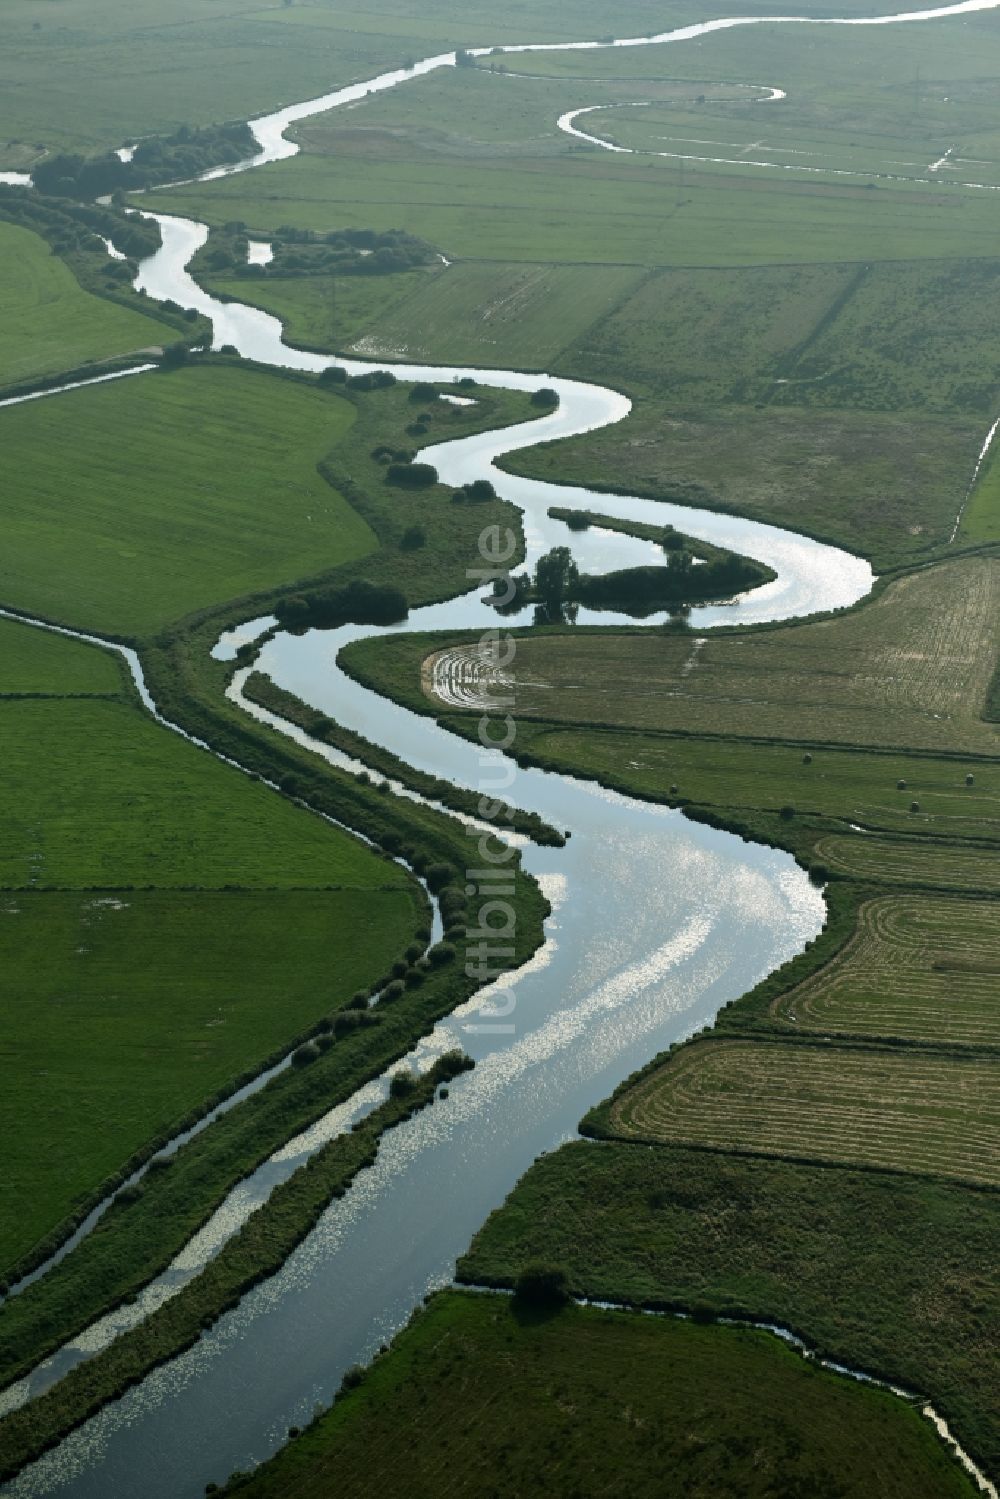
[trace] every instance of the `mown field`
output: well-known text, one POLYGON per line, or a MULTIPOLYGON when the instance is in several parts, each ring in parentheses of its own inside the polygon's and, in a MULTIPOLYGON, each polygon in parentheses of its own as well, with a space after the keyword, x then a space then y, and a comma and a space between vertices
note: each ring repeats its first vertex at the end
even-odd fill
POLYGON ((407 889, 205 891, 0 893, 0 961, 6 994, 0 1062, 7 1080, 0 1101, 0 1127, 5 1143, 5 1168, 0 1196, 0 1268, 16 1260, 149 1139, 347 1000, 378 977, 387 959, 410 941, 419 916, 407 889))
POLYGON ((741 736, 997 754, 1000 732, 980 718, 997 660, 1000 565, 992 558, 970 558, 901 577, 869 604, 844 616, 745 635, 727 635, 696 643, 691 635, 667 636, 654 632, 578 634, 519 640, 514 674, 519 715, 635 729, 670 729, 741 736))
POLYGON ((0 698, 17 694, 69 696, 93 695, 116 696, 126 690, 127 673, 124 661, 115 653, 95 649, 91 646, 56 633, 41 630, 0 616, 0 698))
POLYGON ((863 880, 873 878, 892 883, 971 890, 1000 891, 1000 863, 994 850, 960 843, 932 844, 916 839, 887 839, 829 834, 817 840, 815 847, 817 857, 825 861, 832 870, 863 880))
POLYGON ((53 254, 43 239, 21 227, 0 220, 0 387, 74 368, 84 364, 161 346, 167 331, 163 324, 84 291, 63 261, 53 254))
POLYGON ((956 1045, 996 1046, 1000 1037, 995 999, 1000 972, 1000 915, 994 902, 934 898, 922 895, 897 895, 870 899, 859 908, 857 931, 840 953, 816 974, 779 997, 771 1006, 772 1015, 799 1030, 836 1034, 891 1036, 956 1045))
POLYGON ((1000 1185, 1000 1098, 997 1094, 995 1061, 946 1059, 930 1053, 712 1040, 687 1046, 666 1065, 618 1096, 605 1113, 611 1133, 620 1138, 750 1152, 927 1173, 975 1184, 1000 1185))
POLYGON ((0 524, 0 597, 11 606, 110 633, 143 634, 201 606, 308 575, 371 551, 376 543, 368 527, 317 471, 316 465, 345 437, 356 415, 350 403, 302 384, 235 368, 205 367, 149 374, 7 409, 0 416, 10 494, 0 524))
POLYGON ((975 544, 1000 541, 1000 469, 994 452, 986 461, 962 516, 958 534, 963 542, 975 544))
POLYGON ((516 1312, 506 1298, 449 1291, 437 1295, 395 1342, 391 1356, 376 1362, 364 1382, 247 1483, 227 1489, 259 1499, 328 1495, 360 1496, 402 1486, 417 1499, 441 1493, 488 1495, 610 1494, 710 1496, 724 1492, 748 1496, 826 1492, 834 1472, 839 1495, 860 1497, 877 1485, 879 1494, 970 1494, 971 1488, 915 1412, 890 1397, 820 1371, 761 1332, 710 1329, 672 1320, 572 1306, 548 1317, 516 1312), (455 1368, 463 1370, 460 1407, 455 1405, 455 1368))
POLYGON ((589 1296, 734 1313, 784 1323, 829 1355, 856 1368, 879 1372, 928 1396, 989 1471, 1000 1461, 1000 1412, 991 1326, 998 1309, 994 1262, 1000 1212, 997 1194, 907 1175, 721 1154, 669 1146, 651 1147, 611 1142, 602 1145, 570 1144, 540 1159, 486 1224, 458 1265, 461 1280, 510 1286, 526 1265, 539 1262, 564 1266, 573 1291, 589 1296))

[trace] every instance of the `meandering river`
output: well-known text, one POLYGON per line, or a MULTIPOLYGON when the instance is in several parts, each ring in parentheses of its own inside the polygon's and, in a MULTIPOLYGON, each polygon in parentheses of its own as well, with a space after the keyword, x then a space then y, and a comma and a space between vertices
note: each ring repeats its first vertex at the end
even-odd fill
MULTIPOLYGON (((6 1486, 11 1494, 194 1499, 212 1482, 262 1461, 334 1394, 344 1370, 389 1341, 427 1291, 450 1280, 456 1256, 537 1155, 572 1137, 581 1114, 657 1051, 711 1022, 718 1010, 804 946, 823 924, 823 899, 790 857, 573 778, 517 768, 361 687, 340 670, 336 654, 348 641, 375 633, 369 626, 268 639, 255 665, 282 686, 420 768, 505 798, 573 834, 565 848, 523 847, 524 861, 553 903, 544 946, 513 980, 515 1007, 501 1017, 483 1017, 488 991, 447 1019, 412 1054, 417 1067, 457 1044, 476 1057, 477 1068, 451 1085, 450 1097, 387 1135, 376 1163, 326 1213, 279 1273, 249 1294, 186 1354, 155 1371, 6 1486)), ((792 618, 857 602, 874 581, 868 564, 838 549, 763 524, 626 496, 610 496, 513 477, 496 465, 504 453, 621 421, 631 408, 624 395, 588 383, 513 372, 334 360, 288 347, 277 319, 249 306, 219 303, 194 282, 186 267, 209 231, 194 221, 158 215, 163 247, 140 266, 137 287, 212 318, 215 346, 232 345, 245 357, 280 367, 317 371, 336 361, 352 372, 389 367, 402 379, 447 382, 470 376, 481 386, 559 391, 559 409, 535 422, 433 446, 421 454, 450 486, 485 476, 523 512, 528 564, 552 545, 569 543, 584 571, 601 572, 657 557, 652 546, 605 530, 572 533, 545 513, 551 504, 579 506, 679 529, 767 562, 775 581, 732 602, 693 610, 695 632, 717 625, 792 618)), ((378 1082, 264 1165, 152 1288, 149 1306, 219 1247, 239 1217, 262 1201, 282 1170, 295 1165, 380 1095, 378 1082)), ((262 167, 296 152, 284 134, 290 124, 455 63, 451 52, 251 122, 262 153, 224 173, 262 167)), ((442 604, 415 610, 401 630, 486 628, 494 619, 475 590, 442 604)), ((767 23, 877 25, 991 9, 999 0, 966 0, 963 4, 897 16, 822 22, 770 16, 767 23)), ((710 22, 649 38, 573 45, 579 48, 664 44, 766 19, 744 17, 710 22)), ((217 653, 230 659, 239 640, 257 638, 261 623, 220 641, 217 653)), ((84 1336, 61 1355, 60 1371, 98 1346, 84 1336)), ((42 1369, 25 1394, 43 1387, 56 1373, 42 1369)), ((240 671, 230 692, 242 703, 240 671)), ((567 50, 541 45, 504 51, 567 50)), ((613 623, 618 615, 580 616, 613 623)))

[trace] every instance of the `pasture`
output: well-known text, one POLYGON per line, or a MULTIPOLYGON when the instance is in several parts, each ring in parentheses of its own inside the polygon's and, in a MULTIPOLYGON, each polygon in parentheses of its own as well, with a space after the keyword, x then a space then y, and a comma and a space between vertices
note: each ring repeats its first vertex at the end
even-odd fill
POLYGON ((573 1306, 549 1316, 513 1311, 507 1298, 448 1291, 436 1295, 354 1390, 237 1491, 251 1499, 296 1499, 327 1492, 364 1499, 374 1488, 425 1496, 455 1485, 456 1474, 477 1475, 478 1491, 527 1495, 626 1493, 647 1499, 673 1492, 694 1496, 736 1491, 750 1499, 781 1493, 822 1491, 835 1471, 840 1494, 859 1497, 875 1482, 881 1495, 968 1495, 972 1490, 915 1412, 893 1398, 820 1371, 763 1333, 573 1306), (459 1414, 454 1404, 456 1385, 463 1391, 459 1414))
MULTIPOLYGON (((777 407, 703 406, 674 399, 667 393, 639 400, 627 422, 555 445, 543 445, 503 460, 506 469, 558 483, 585 484, 739 514, 828 540, 868 557, 879 571, 915 559, 948 542, 989 423, 980 418, 943 418, 920 413, 841 411, 777 407)), ((621 350, 622 371, 629 357, 627 342, 621 350)))
POLYGON ((344 354, 370 327, 378 327, 384 318, 391 315, 397 304, 408 300, 439 271, 425 270, 373 277, 319 275, 246 277, 206 275, 203 281, 213 293, 264 308, 282 320, 287 341, 297 345, 344 354))
POLYGON ((517 712, 524 716, 633 729, 672 730, 764 738, 996 754, 1000 748, 1000 730, 980 718, 996 663, 1000 628, 1000 562, 990 558, 967 558, 901 577, 869 603, 845 615, 776 629, 707 638, 647 632, 530 636, 519 640, 515 672, 517 712), (627 694, 620 692, 622 680, 635 684, 627 694))
POLYGON ((941 1056, 924 1050, 865 1049, 842 1046, 778 1044, 714 1039, 687 1045, 664 1064, 616 1095, 606 1109, 609 1132, 618 1138, 892 1169, 944 1177, 971 1184, 1000 1185, 1000 1108, 995 1061, 941 1056))
POLYGON ((0 1101, 5 1167, 0 1197, 0 1268, 16 1260, 149 1140, 174 1125, 192 1109, 378 978, 388 960, 411 940, 419 916, 407 889, 128 892, 117 896, 91 892, 24 892, 0 894, 0 965, 6 990, 2 1055, 6 1083, 0 1101))
POLYGON ((19 226, 0 220, 0 386, 7 386, 123 355, 136 354, 161 346, 168 331, 161 323, 85 291, 65 264, 41 237, 19 226))
POLYGON ((564 727, 522 722, 518 728, 519 745, 545 762, 618 784, 641 796, 774 814, 790 804, 799 816, 835 818, 866 828, 890 829, 902 833, 932 833, 947 838, 1000 839, 1000 766, 975 763, 975 783, 968 787, 964 762, 898 753, 876 755, 830 748, 814 749, 808 762, 799 747, 773 743, 564 727), (920 812, 910 810, 914 798, 919 802, 920 812))
POLYGON ((0 698, 17 694, 66 696, 89 695, 118 695, 126 689, 127 672, 124 663, 117 654, 6 618, 0 618, 0 698))
POLYGON ((129 702, 22 700, 0 702, 4 749, 0 888, 258 887, 349 886, 372 890, 406 883, 400 866, 384 861, 355 840, 156 724, 129 702))
POLYGON ((796 1030, 905 1039, 974 1046, 996 1046, 1000 1041, 996 997, 1000 973, 1000 914, 995 903, 903 894, 870 898, 859 908, 857 930, 840 953, 815 974, 771 1003, 771 1014, 796 1030))
POLYGON ((164 373, 152 373, 0 411, 8 491, 0 528, 0 599, 23 610, 102 632, 140 636, 208 604, 309 576, 372 551, 376 540, 367 525, 319 474, 316 465, 346 436, 356 413, 349 403, 305 384, 234 368, 197 366, 164 373))
POLYGON ((569 1144, 540 1158, 487 1222, 458 1266, 461 1281, 510 1287, 523 1267, 537 1261, 564 1266, 572 1288, 591 1297, 731 1312, 791 1326, 830 1357, 857 1368, 886 1371, 902 1385, 926 1394, 947 1416, 958 1437, 993 1471, 1000 1459, 1000 1407, 997 1400, 997 1355, 991 1332, 1000 1304, 995 1267, 1000 1205, 996 1194, 911 1176, 663 1146, 647 1147, 608 1141, 598 1148, 589 1143, 569 1144))

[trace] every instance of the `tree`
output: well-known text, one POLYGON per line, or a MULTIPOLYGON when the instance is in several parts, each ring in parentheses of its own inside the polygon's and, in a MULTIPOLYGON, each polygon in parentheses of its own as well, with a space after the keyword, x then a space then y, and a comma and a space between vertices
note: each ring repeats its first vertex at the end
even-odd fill
POLYGON ((536 596, 551 618, 558 618, 564 605, 570 598, 579 578, 579 570, 568 547, 557 547, 541 557, 536 566, 534 576, 534 588, 536 596))
POLYGON ((558 406, 560 401, 558 393, 550 388, 540 388, 531 394, 530 403, 535 406, 547 408, 554 408, 558 406))
POLYGON ((515 1284, 515 1297, 524 1304, 540 1307, 559 1307, 569 1300, 566 1271, 559 1266, 540 1263, 533 1263, 526 1266, 517 1277, 515 1284))

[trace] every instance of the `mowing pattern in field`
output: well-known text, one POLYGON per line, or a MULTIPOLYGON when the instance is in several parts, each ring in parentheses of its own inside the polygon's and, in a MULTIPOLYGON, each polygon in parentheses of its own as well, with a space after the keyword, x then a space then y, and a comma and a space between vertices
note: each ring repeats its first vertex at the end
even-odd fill
POLYGON ((1000 858, 993 849, 959 845, 944 845, 926 840, 891 840, 861 835, 850 836, 834 834, 819 840, 815 847, 816 858, 836 871, 862 879, 875 879, 894 883, 991 892, 1000 891, 1000 858))
POLYGON ((903 577, 868 605, 847 616, 745 636, 714 637, 695 646, 690 637, 665 638, 654 634, 545 637, 518 642, 517 711, 526 716, 603 724, 829 742, 997 752, 1000 747, 1000 729, 979 719, 996 663, 1000 624, 1000 560, 974 557, 903 577), (621 683, 635 684, 623 695, 621 683))
POLYGON ((931 1173, 966 1181, 1000 1185, 1000 1092, 995 1062, 944 1058, 923 1051, 867 1050, 830 1046, 801 1046, 713 1040, 692 1045, 622 1094, 610 1107, 612 1126, 621 1137, 931 1173))
POLYGON ((195 367, 166 374, 147 374, 0 411, 6 486, 0 529, 0 599, 26 611, 108 633, 141 634, 203 606, 305 577, 367 554, 376 545, 372 531, 317 471, 317 466, 347 433, 355 417, 353 405, 294 381, 240 369, 195 367))
POLYGON ((860 907, 857 931, 839 955, 808 980, 778 998, 771 1012, 801 1029, 943 1042, 996 1046, 1000 1040, 1000 1013, 996 1004, 1000 980, 1000 909, 995 902, 895 894, 870 900, 860 907))

